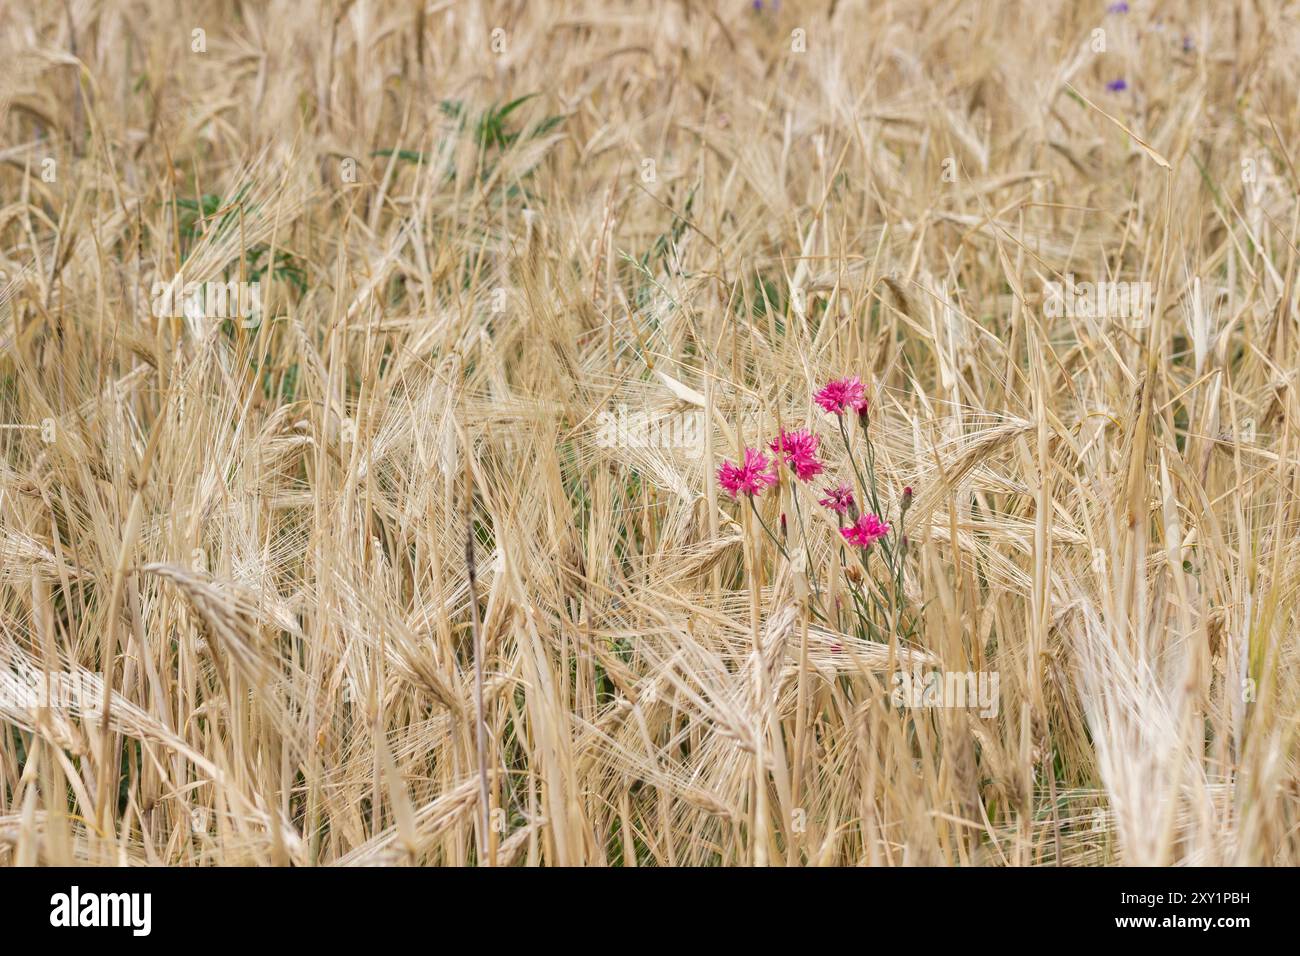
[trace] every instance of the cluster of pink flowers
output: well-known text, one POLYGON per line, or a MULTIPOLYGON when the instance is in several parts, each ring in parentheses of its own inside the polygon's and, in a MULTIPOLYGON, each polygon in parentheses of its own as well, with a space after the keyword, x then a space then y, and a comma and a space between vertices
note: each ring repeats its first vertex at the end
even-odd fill
MULTIPOLYGON (((723 462, 718 471, 719 484, 733 498, 742 493, 752 497, 761 494, 764 488, 777 482, 778 478, 773 469, 774 462, 765 454, 754 448, 746 448, 742 463, 723 462)), ((806 430, 781 430, 779 436, 768 444, 777 460, 786 463, 800 481, 808 481, 823 472, 823 465, 816 456, 820 441, 818 436, 806 430)))
MULTIPOLYGON (((718 472, 719 485, 734 499, 742 494, 752 498, 761 494, 766 487, 777 483, 776 464, 785 463, 800 482, 807 482, 824 472, 824 465, 817 457, 821 437, 806 429, 789 430, 782 428, 777 437, 767 445, 776 457, 772 459, 758 449, 746 448, 742 463, 724 462, 718 472)), ((859 514, 852 486, 842 482, 823 489, 824 496, 817 503, 840 516, 848 516, 852 523, 840 528, 841 536, 851 545, 865 549, 890 531, 890 525, 876 514, 859 514)), ((859 377, 831 380, 813 395, 814 401, 828 413, 841 416, 848 411, 864 417, 868 407, 866 388, 859 377)), ((910 487, 905 494, 910 504, 910 487)))
MULTIPOLYGON (((777 482, 778 478, 772 469, 774 462, 765 454, 755 448, 746 448, 742 463, 723 462, 718 471, 719 484, 734 499, 741 493, 753 497, 761 494, 764 488, 777 482)), ((800 481, 808 481, 823 471, 823 466, 816 456, 820 441, 818 436, 806 430, 781 430, 779 436, 768 444, 777 460, 786 463, 800 481)))

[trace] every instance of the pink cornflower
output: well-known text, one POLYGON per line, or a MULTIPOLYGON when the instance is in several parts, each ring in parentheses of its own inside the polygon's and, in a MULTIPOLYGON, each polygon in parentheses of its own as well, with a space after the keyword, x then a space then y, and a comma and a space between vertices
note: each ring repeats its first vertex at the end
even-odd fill
POLYGON ((718 481, 721 486, 734 500, 740 492, 752 497, 760 494, 766 486, 776 483, 778 477, 770 470, 771 460, 757 449, 746 448, 743 463, 739 466, 728 461, 723 463, 718 470, 718 481))
POLYGON ((843 514, 854 507, 855 502, 852 490, 849 485, 842 483, 834 487, 828 487, 823 490, 827 497, 819 499, 818 503, 838 514, 843 514))
POLYGON ((889 523, 883 522, 876 514, 863 514, 858 519, 856 523, 841 529, 841 534, 847 542, 856 547, 864 549, 870 547, 875 540, 887 534, 890 529, 889 523))
POLYGON ((851 410, 859 414, 863 413, 867 407, 866 387, 858 377, 854 376, 850 378, 830 381, 814 395, 814 401, 826 411, 841 416, 845 410, 851 410))
POLYGON ((771 450, 792 469, 799 480, 806 482, 823 471, 823 466, 815 457, 819 443, 820 437, 805 430, 788 431, 782 428, 779 437, 770 443, 771 450))

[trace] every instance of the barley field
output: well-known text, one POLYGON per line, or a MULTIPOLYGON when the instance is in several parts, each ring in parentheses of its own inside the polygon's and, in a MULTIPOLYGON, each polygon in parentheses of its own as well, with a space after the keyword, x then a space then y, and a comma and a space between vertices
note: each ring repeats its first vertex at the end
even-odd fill
POLYGON ((0 865, 901 866, 1295 865, 1300 862, 1300 429, 1299 7, 1287 2, 880 0, 876 2, 479 2, 475 0, 39 0, 0 6, 0 865))

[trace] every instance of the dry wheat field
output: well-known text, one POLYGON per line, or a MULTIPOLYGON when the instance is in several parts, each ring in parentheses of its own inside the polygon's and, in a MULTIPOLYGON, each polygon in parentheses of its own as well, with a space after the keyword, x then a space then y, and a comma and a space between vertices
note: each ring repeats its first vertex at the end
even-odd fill
POLYGON ((1300 8, 1283 0, 1006 3, 977 0, 557 2, 477 0, 40 0, 0 5, 0 865, 905 866, 1300 864, 1300 547, 1300 204, 1300 8))

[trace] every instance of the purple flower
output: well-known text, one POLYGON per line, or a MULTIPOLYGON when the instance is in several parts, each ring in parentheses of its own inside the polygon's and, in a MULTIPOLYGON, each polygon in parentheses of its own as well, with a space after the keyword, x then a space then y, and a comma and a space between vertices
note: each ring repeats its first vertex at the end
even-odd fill
POLYGON ((1129 4, 1123 0, 1119 0, 1119 2, 1112 3, 1107 8, 1107 12, 1113 14, 1127 14, 1130 10, 1129 4))
POLYGON ((841 483, 836 486, 824 489, 825 497, 819 499, 818 504, 838 514, 843 514, 856 507, 852 489, 849 485, 841 483))
POLYGON ((1125 79, 1119 78, 1106 83, 1106 89, 1111 92, 1121 92, 1127 89, 1128 85, 1125 79))

